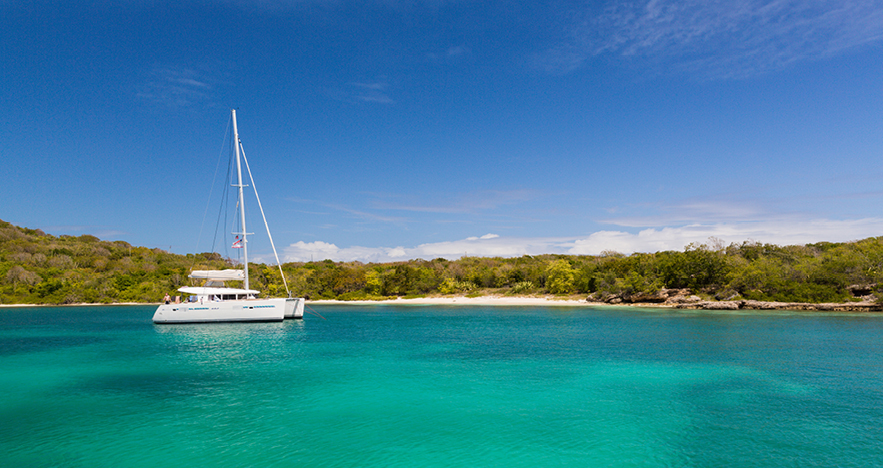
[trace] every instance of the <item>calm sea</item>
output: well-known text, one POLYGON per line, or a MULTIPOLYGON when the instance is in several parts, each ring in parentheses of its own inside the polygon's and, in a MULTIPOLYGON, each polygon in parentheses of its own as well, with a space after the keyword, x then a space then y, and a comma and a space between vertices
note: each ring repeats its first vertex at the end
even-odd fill
POLYGON ((153 307, 51 307, 0 309, 0 467, 196 467, 200 466, 321 467, 659 467, 858 467, 883 466, 883 316, 750 313, 745 314, 606 308, 346 305, 311 307, 326 319, 309 315, 303 321, 266 324, 152 325, 153 307))

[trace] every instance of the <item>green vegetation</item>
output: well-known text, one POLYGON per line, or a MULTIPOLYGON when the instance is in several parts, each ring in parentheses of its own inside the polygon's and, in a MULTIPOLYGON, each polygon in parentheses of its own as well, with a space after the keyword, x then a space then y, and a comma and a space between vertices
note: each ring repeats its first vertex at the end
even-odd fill
MULTIPOLYGON (((883 282, 883 237, 845 243, 824 243, 786 247, 748 242, 726 246, 712 238, 708 244, 691 245, 681 252, 672 251, 624 255, 609 251, 597 256, 543 255, 512 258, 487 258, 467 257, 454 261, 442 259, 375 264, 329 261, 283 264, 283 269, 293 294, 311 299, 376 300, 392 297, 423 297, 427 295, 543 294, 624 297, 652 294, 662 289, 688 288, 695 294, 720 300, 735 298, 791 302, 841 302, 853 299, 850 290, 879 295, 877 285, 883 282)), ((72 303, 157 302, 165 295, 190 282, 186 275, 192 269, 220 269, 234 266, 215 253, 176 255, 157 249, 134 247, 123 241, 107 242, 92 236, 53 236, 0 221, 0 303, 68 304, 72 303)), ((259 264, 249 266, 252 286, 272 296, 284 295, 284 286, 275 267, 259 264)))
POLYGON ((90 235, 54 237, 39 230, 23 229, 0 220, 0 303, 49 303, 53 304, 131 302, 158 302, 166 292, 171 292, 188 282, 187 273, 194 264, 202 268, 224 268, 227 264, 218 254, 176 255, 157 249, 134 247, 123 241, 107 242, 90 235))

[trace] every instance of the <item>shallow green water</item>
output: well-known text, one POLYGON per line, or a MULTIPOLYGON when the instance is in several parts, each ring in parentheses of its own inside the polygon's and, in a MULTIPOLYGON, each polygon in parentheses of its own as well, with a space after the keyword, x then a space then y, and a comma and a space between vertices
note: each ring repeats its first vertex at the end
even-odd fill
POLYGON ((312 306, 328 320, 309 315, 304 321, 269 324, 152 325, 153 307, 83 307, 0 309, 0 466, 140 467, 245 466, 358 467, 715 466, 883 466, 883 316, 711 313, 591 308, 380 306, 312 306))

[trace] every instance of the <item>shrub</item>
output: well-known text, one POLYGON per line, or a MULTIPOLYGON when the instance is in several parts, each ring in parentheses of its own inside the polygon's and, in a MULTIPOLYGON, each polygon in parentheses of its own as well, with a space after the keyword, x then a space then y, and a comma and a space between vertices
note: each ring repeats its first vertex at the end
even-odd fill
POLYGON ((464 281, 458 281, 452 278, 445 278, 442 282, 438 287, 439 292, 443 294, 452 294, 466 292, 471 290, 475 288, 475 285, 473 283, 464 281))

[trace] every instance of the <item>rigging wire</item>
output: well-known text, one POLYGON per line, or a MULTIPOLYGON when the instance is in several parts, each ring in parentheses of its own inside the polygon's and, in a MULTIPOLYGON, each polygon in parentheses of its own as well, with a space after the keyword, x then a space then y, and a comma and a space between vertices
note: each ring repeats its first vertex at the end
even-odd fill
MULTIPOLYGON (((228 120, 227 125, 215 169, 205 210, 198 234, 194 253, 198 253, 199 249, 198 245, 201 238, 201 234, 203 230, 207 216, 208 210, 212 200, 213 191, 221 161, 224 151, 231 126, 232 118, 228 120)), ((194 259, 190 270, 193 271, 193 268, 197 261, 198 257, 194 254, 194 259)), ((212 252, 214 249, 214 241, 213 239, 212 248, 212 252)), ((215 238, 217 235, 217 224, 216 226, 215 238)))
POLYGON ((245 155, 245 152, 241 142, 239 142, 242 158, 245 164, 255 195, 266 229, 269 240, 282 278, 288 297, 291 297, 291 293, 288 287, 286 279, 274 244, 262 206, 247 159, 245 155))
MULTIPOLYGON (((222 194, 217 221, 216 222, 215 234, 213 238, 212 248, 211 252, 214 252, 218 236, 218 232, 221 221, 222 214, 224 220, 223 224, 226 229, 229 211, 230 185, 232 166, 232 150, 228 158, 227 173, 225 177, 224 193, 222 194)), ((230 258, 226 243, 224 249, 224 257, 228 259, 230 258)))

